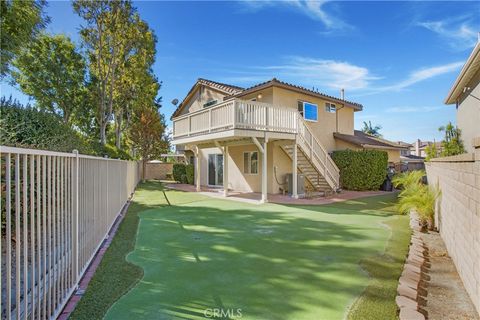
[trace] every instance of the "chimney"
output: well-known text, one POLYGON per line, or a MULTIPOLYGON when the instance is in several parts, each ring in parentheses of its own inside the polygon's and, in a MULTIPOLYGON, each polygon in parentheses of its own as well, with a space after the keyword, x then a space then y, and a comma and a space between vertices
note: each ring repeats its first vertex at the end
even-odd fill
POLYGON ((420 139, 417 139, 416 143, 415 141, 415 154, 416 156, 420 156, 420 139))
POLYGON ((342 88, 340 92, 340 98, 343 100, 345 100, 345 90, 342 88))

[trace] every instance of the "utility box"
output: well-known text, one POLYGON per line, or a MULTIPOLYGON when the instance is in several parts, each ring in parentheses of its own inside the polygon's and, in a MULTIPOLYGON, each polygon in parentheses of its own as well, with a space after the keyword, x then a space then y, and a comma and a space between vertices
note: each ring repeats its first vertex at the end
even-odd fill
MULTIPOLYGON (((297 194, 300 195, 304 195, 305 193, 305 178, 304 174, 297 174, 297 194)), ((288 194, 291 195, 292 195, 293 189, 293 174, 289 173, 291 174, 286 174, 286 177, 288 189, 288 194)))

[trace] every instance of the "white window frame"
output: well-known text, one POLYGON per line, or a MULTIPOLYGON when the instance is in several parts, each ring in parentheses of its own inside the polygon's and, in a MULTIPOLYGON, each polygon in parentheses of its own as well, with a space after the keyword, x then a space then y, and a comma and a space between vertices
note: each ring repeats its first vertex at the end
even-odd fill
POLYGON ((243 152, 243 174, 248 175, 258 175, 259 169, 259 155, 258 151, 245 151, 247 152, 243 152), (255 154, 257 155, 256 160, 253 160, 257 162, 256 168, 256 172, 252 172, 252 155, 255 154), (245 166, 245 155, 247 155, 247 163, 245 166), (245 168, 247 168, 247 172, 245 172, 245 168))
POLYGON ((336 105, 332 103, 328 102, 326 102, 325 105, 325 111, 331 113, 336 113, 336 105))
POLYGON ((300 103, 301 103, 302 107, 302 110, 299 110, 300 114, 301 114, 305 121, 314 122, 318 122, 319 114, 318 110, 318 106, 317 104, 306 101, 303 101, 299 100, 297 104, 300 103), (316 107, 316 119, 309 119, 305 118, 305 104, 307 104, 312 105, 316 107))

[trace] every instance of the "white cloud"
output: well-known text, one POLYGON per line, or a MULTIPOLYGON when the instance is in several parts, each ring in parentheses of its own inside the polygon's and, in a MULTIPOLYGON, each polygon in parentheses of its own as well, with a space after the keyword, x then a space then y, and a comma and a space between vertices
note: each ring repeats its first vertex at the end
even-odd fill
MULTIPOLYGON (((392 91, 400 91, 416 84, 438 76, 458 70, 463 64, 463 62, 455 62, 437 66, 420 68, 411 72, 407 77, 395 83, 383 85, 379 84, 379 80, 384 78, 373 74, 368 68, 343 61, 297 56, 283 58, 285 62, 277 65, 244 67, 236 70, 229 69, 230 74, 218 80, 228 83, 233 83, 248 86, 275 78, 310 88, 313 86, 324 92, 330 90, 337 92, 342 88, 351 93, 350 97, 358 97, 392 91)), ((422 109, 426 112, 435 107, 425 107, 422 109)), ((403 112, 398 108, 390 110, 392 112, 403 112)), ((417 107, 413 111, 420 111, 417 107)))
POLYGON ((463 66, 463 62, 455 62, 448 64, 430 67, 426 67, 418 69, 410 73, 408 77, 403 80, 397 82, 389 85, 379 86, 370 86, 366 88, 360 93, 354 95, 354 97, 360 97, 365 96, 391 91, 400 91, 418 83, 448 73, 453 72, 459 69, 463 66))
POLYGON ((398 107, 394 107, 386 109, 386 112, 395 113, 423 113, 438 110, 439 110, 446 107, 444 106, 421 106, 417 107, 411 106, 400 106, 398 107))
POLYGON ((267 7, 278 6, 285 6, 291 8, 293 8, 315 20, 322 22, 326 29, 330 30, 335 30, 352 29, 353 27, 340 19, 327 12, 324 7, 328 1, 296 0, 286 0, 282 1, 276 0, 266 0, 262 1, 254 0, 249 0, 245 1, 241 1, 241 3, 254 10, 259 10, 267 7))
POLYGON ((412 72, 406 79, 392 85, 378 88, 380 91, 399 90, 409 87, 414 84, 437 76, 455 71, 459 69, 463 64, 463 62, 456 62, 448 64, 426 68, 422 68, 412 72))
POLYGON ((285 77, 293 81, 316 86, 325 87, 332 89, 337 89, 344 88, 348 90, 357 90, 367 88, 372 80, 379 78, 372 76, 367 68, 355 65, 347 62, 331 60, 318 59, 303 57, 290 57, 286 64, 266 67, 263 69, 272 71, 280 77, 285 77))
POLYGON ((478 29, 478 20, 476 20, 476 27, 474 27, 472 22, 473 18, 466 16, 451 18, 443 20, 418 22, 417 25, 427 29, 437 34, 446 41, 449 46, 457 50, 463 50, 471 48, 476 44, 478 37, 476 29, 478 29))

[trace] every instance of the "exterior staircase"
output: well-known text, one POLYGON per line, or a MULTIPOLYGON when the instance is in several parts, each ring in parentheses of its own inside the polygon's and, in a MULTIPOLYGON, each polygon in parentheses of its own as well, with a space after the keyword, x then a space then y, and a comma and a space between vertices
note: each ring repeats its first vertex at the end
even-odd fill
MULTIPOLYGON (((300 147, 297 152, 297 167, 301 173, 305 175, 305 178, 309 181, 316 191, 322 192, 326 194, 334 191, 327 181, 323 176, 313 165, 300 147)), ((281 147, 287 154, 293 160, 293 151, 294 145, 285 145, 281 147)))
MULTIPOLYGON (((316 190, 325 194, 334 193, 340 188, 339 179, 339 170, 323 146, 310 130, 302 116, 298 114, 296 145, 297 147, 297 167, 300 171, 316 190)), ((280 146, 292 160, 295 144, 287 144, 280 146)))

